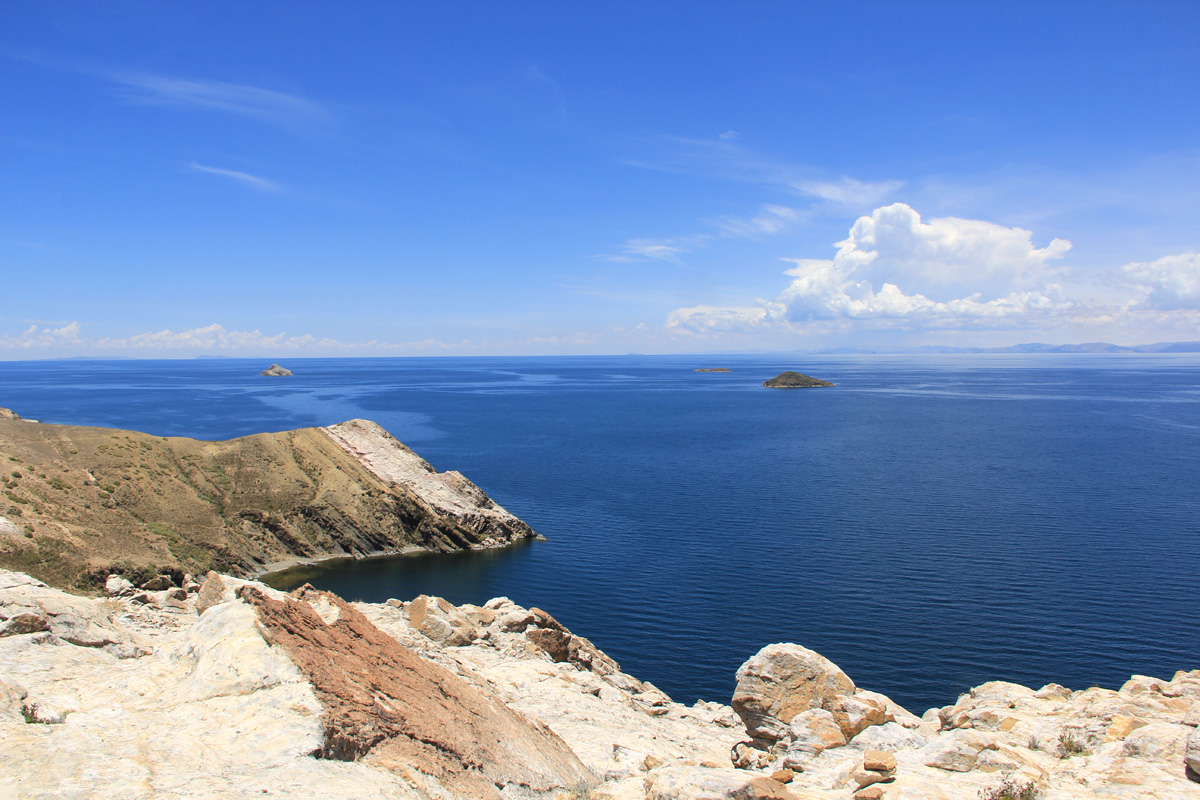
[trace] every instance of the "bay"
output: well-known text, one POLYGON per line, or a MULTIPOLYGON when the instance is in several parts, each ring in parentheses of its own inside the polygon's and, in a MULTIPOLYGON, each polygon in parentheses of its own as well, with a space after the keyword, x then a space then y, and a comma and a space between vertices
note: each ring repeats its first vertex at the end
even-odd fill
POLYGON ((212 440, 366 417, 378 422, 440 469, 458 469, 550 540, 499 551, 335 562, 272 579, 285 587, 304 580, 358 601, 438 593, 459 604, 506 594, 520 604, 540 607, 678 700, 730 699, 737 666, 768 642, 795 641, 834 659, 863 687, 883 692, 919 713, 987 680, 1117 687, 1133 673, 1170 677, 1176 669, 1200 668, 1195 632, 1200 621, 1200 357, 1186 354, 1122 355, 775 356, 347 359, 291 359, 292 378, 260 378, 258 360, 0 362, 0 405, 46 422, 109 426, 212 440), (831 389, 766 390, 760 382, 788 368, 837 382, 831 389), (695 373, 695 367, 727 366, 730 373, 695 373))

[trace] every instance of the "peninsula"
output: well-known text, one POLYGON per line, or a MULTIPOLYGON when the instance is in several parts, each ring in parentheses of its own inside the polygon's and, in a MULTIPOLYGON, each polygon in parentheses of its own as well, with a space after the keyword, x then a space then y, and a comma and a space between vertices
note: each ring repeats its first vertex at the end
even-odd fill
POLYGON ((135 579, 161 572, 203 574, 211 569, 247 577, 277 563, 332 556, 362 556, 412 550, 450 551, 498 547, 537 536, 530 527, 498 505, 460 472, 439 472, 373 422, 353 420, 333 426, 263 434, 214 442, 112 429, 43 424, 19 419, 16 414, 0 412, 0 566, 24 571, 54 586, 95 587, 112 571, 135 579))

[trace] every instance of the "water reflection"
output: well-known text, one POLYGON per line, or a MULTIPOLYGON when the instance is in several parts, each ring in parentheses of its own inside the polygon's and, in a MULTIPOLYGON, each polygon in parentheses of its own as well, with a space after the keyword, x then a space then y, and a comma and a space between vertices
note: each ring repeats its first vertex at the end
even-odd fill
POLYGON ((509 594, 515 574, 524 573, 532 554, 533 542, 523 542, 505 548, 451 553, 419 553, 358 559, 339 559, 298 566, 264 577, 264 582, 276 589, 290 591, 308 582, 353 601, 381 603, 390 598, 408 600, 422 594, 442 596, 456 605, 466 603, 481 604, 494 597, 509 594))

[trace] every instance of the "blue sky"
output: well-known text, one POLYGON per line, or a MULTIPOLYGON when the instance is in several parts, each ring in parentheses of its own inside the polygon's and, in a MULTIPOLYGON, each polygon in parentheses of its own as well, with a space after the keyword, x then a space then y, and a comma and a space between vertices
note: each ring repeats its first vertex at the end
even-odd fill
POLYGON ((536 354, 804 349, 847 345, 1200 340, 1200 60, 1198 3, 802 3, 798 2, 78 3, 5 3, 0 14, 0 359, 68 356, 536 354))

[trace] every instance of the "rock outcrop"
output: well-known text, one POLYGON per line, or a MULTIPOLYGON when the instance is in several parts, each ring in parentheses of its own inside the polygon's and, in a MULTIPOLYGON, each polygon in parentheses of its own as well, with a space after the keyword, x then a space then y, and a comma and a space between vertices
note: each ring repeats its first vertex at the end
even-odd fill
POLYGON ((360 556, 420 549, 442 551, 498 547, 537 535, 458 472, 440 473, 378 426, 360 419, 338 425, 210 442, 110 429, 43 424, 4 418, 0 422, 0 455, 7 466, 0 488, 0 567, 20 568, 53 585, 101 588, 108 573, 120 573, 139 587, 159 574, 171 574, 177 586, 183 573, 204 574, 209 570, 252 575, 270 564, 328 556, 360 556))
POLYGON ((206 800, 276 796, 410 800, 532 799, 579 800, 959 800, 963 798, 1036 796, 1045 800, 1183 800, 1200 797, 1200 670, 1177 673, 1170 681, 1136 675, 1118 690, 1073 691, 1052 684, 1037 690, 999 681, 986 684, 919 718, 877 693, 863 691, 831 661, 794 645, 771 645, 740 669, 737 706, 754 730, 779 737, 753 737, 731 707, 703 701, 686 708, 631 675, 587 640, 568 630, 547 613, 498 598, 480 606, 456 606, 437 596, 360 605, 305 586, 289 595, 231 575, 209 574, 200 590, 145 590, 140 604, 118 579, 113 598, 93 599, 68 595, 20 573, 0 573, 0 714, 0 797, 49 798, 121 797, 136 800, 175 796, 206 800))
POLYGON ((259 373, 263 376, 290 376, 294 373, 288 369, 273 363, 270 367, 259 373))
POLYGON ((807 388, 836 386, 836 384, 792 371, 785 371, 779 375, 766 381, 762 385, 767 388, 807 388))

